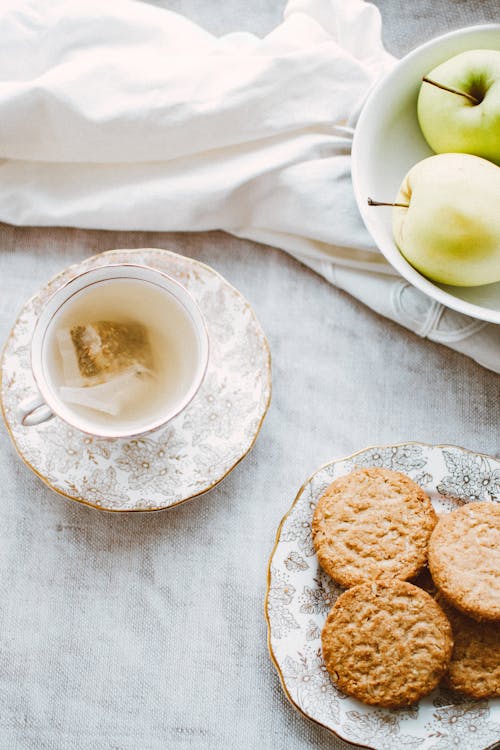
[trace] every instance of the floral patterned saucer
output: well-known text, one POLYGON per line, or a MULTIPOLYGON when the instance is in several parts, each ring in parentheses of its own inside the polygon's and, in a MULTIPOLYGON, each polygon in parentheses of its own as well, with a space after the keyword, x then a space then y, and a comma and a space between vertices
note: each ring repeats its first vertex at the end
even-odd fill
POLYGON ((267 411, 271 395, 270 351, 266 338, 249 304, 237 290, 211 268, 192 259, 160 249, 111 250, 69 268, 53 279, 24 306, 4 348, 1 366, 1 397, 3 414, 8 431, 21 458, 50 487, 62 495, 94 507, 114 511, 143 511, 169 508, 209 490, 224 478, 253 446, 267 411), (204 382, 191 404, 165 427, 143 438, 113 440, 93 438, 73 429, 57 417, 36 427, 24 427, 19 424, 16 414, 17 405, 36 390, 30 368, 30 339, 37 315, 51 293, 77 273, 109 263, 136 263, 151 266, 167 273, 182 283, 193 295, 205 316, 210 340, 210 361, 204 382))
POLYGON ((321 631, 328 611, 342 590, 319 567, 311 539, 311 519, 316 502, 332 480, 359 467, 380 466, 404 472, 422 486, 430 496, 438 512, 448 511, 465 502, 482 501, 500 502, 500 460, 452 446, 433 446, 416 443, 369 448, 344 459, 333 461, 320 469, 308 479, 280 524, 269 564, 266 609, 269 649, 287 697, 300 712, 351 743, 376 750, 463 750, 493 750, 500 738, 500 699, 475 701, 440 688, 411 708, 394 710, 369 707, 339 692, 331 681, 322 660, 321 631))

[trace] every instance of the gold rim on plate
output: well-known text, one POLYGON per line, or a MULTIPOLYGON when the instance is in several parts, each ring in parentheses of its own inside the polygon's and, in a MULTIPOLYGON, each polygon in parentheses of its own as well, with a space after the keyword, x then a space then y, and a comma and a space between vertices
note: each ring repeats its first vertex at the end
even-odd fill
MULTIPOLYGON (((264 600, 264 613, 267 629, 267 646, 270 658, 276 670, 283 691, 288 701, 294 709, 308 720, 327 730, 334 736, 342 741, 365 750, 378 750, 372 746, 355 742, 343 736, 326 724, 307 713, 293 698, 288 688, 277 657, 272 646, 272 627, 268 609, 271 580, 271 567, 277 549, 280 543, 283 527, 306 488, 318 473, 330 466, 348 461, 368 451, 398 448, 406 446, 418 446, 429 449, 447 449, 458 450, 464 453, 494 461, 498 463, 499 459, 492 455, 475 451, 451 444, 432 444, 419 441, 405 441, 405 442, 368 446, 351 454, 328 461, 323 464, 310 475, 303 483, 297 493, 291 505, 280 521, 275 536, 274 544, 268 560, 266 583, 266 590, 264 600)), ((495 750, 500 746, 496 740, 493 744, 487 746, 482 750, 495 750)))

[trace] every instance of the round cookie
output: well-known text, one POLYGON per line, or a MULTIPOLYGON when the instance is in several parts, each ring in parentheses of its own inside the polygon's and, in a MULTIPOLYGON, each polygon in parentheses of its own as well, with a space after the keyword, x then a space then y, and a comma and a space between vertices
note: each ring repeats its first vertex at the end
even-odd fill
POLYGON ((475 619, 500 620, 500 504, 492 502, 474 502, 465 505, 440 518, 432 534, 429 545, 429 566, 435 584, 452 605, 475 619))
POLYGON ((427 547, 430 535, 437 521, 437 517, 430 500, 423 490, 404 474, 381 468, 365 468, 340 477, 331 484, 319 500, 312 521, 313 541, 321 567, 336 581, 343 586, 348 587, 372 580, 384 578, 397 578, 403 580, 414 577, 427 562, 427 547))
POLYGON ((437 600, 451 623, 454 645, 451 660, 444 681, 451 688, 475 699, 480 699, 500 697, 500 623, 484 621, 479 622, 468 617, 448 604, 440 594, 437 600))
POLYGON ((337 687, 344 692, 368 704, 392 708, 411 705, 435 688, 448 667, 453 645, 450 624, 440 607, 429 594, 409 583, 393 579, 362 584, 345 591, 337 600, 328 615, 322 634, 323 657, 328 671, 337 687))

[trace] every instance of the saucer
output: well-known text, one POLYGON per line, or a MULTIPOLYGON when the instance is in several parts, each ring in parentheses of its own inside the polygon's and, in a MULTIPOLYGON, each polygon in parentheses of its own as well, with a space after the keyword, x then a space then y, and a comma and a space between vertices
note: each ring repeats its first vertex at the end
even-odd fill
POLYGON ((162 249, 111 250, 66 269, 47 284, 24 306, 9 336, 2 355, 0 395, 4 419, 11 438, 21 458, 51 489, 66 497, 99 509, 111 511, 146 511, 166 509, 206 492, 217 484, 237 465, 253 446, 265 417, 271 398, 271 369, 269 345, 250 305, 241 294, 213 269, 195 260, 162 249), (89 436, 72 428, 57 417, 37 426, 22 427, 16 413, 19 402, 37 392, 30 366, 30 341, 36 318, 50 295, 61 285, 78 273, 110 263, 133 263, 150 266, 168 274, 185 286, 197 302, 206 320, 210 345, 210 358, 204 382, 188 407, 165 427, 144 437, 121 439, 103 439, 89 436))
POLYGON ((312 542, 311 521, 317 501, 334 479, 361 467, 383 467, 407 474, 426 491, 438 513, 448 512, 466 502, 483 501, 500 502, 500 460, 453 446, 435 446, 419 443, 407 443, 372 447, 345 458, 335 460, 321 468, 306 481, 280 524, 269 563, 265 610, 268 627, 268 647, 286 695, 295 708, 342 739, 372 750, 452 750, 459 747, 471 750, 492 750, 500 736, 500 699, 474 700, 440 687, 411 707, 403 709, 387 709, 365 705, 339 691, 330 679, 322 658, 321 632, 329 610, 343 590, 320 568, 312 542))

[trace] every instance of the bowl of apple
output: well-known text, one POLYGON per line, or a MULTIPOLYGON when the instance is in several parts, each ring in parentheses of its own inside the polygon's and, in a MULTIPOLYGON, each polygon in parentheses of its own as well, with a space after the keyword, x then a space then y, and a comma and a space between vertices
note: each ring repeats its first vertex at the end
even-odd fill
POLYGON ((420 46, 399 61, 370 93, 360 115, 353 142, 352 157, 352 176, 355 195, 363 219, 376 244, 393 267, 414 286, 448 307, 482 320, 500 323, 500 23, 464 28, 438 37, 420 46))

